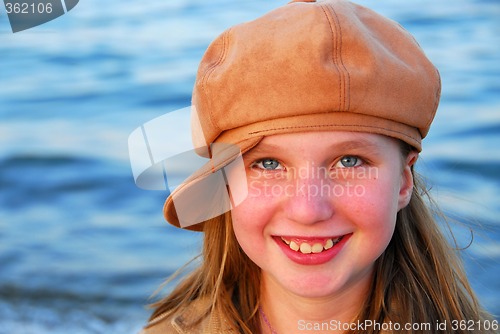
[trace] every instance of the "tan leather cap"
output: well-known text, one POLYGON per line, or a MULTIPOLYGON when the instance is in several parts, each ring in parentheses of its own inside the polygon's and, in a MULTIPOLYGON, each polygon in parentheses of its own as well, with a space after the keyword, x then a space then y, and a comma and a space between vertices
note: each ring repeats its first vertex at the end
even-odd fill
MULTIPOLYGON (((201 61, 193 93, 192 103, 196 111, 194 118, 202 127, 192 127, 195 146, 210 146, 214 143, 228 143, 237 145, 243 153, 255 146, 264 136, 289 132, 342 130, 375 133, 397 138, 421 150, 421 142, 428 132, 439 102, 441 86, 439 74, 412 36, 397 23, 359 5, 343 0, 295 1, 277 9, 253 21, 234 26, 223 33, 211 43, 201 61)), ((188 199, 187 189, 196 181, 224 166, 234 158, 234 153, 212 152, 211 163, 178 188, 167 200, 164 207, 165 218, 174 225, 180 226, 173 199, 178 195, 188 199)), ((201 225, 193 225, 189 229, 200 230, 201 225)))

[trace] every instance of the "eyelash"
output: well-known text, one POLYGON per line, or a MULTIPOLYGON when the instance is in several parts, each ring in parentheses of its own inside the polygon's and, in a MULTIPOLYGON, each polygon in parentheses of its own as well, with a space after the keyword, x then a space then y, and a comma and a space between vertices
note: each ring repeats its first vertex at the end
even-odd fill
POLYGON ((258 168, 260 169, 269 171, 282 170, 284 169, 284 167, 280 169, 269 169, 263 167, 265 166, 258 166, 259 164, 263 164, 264 161, 275 161, 280 165, 282 166, 282 164, 279 160, 271 158, 265 158, 256 161, 250 166, 253 168, 258 168))
POLYGON ((366 162, 361 158, 357 156, 351 155, 347 155, 341 157, 334 166, 337 166, 337 164, 342 163, 343 160, 347 158, 354 159, 356 159, 355 165, 354 166, 350 166, 336 167, 337 168, 353 168, 358 167, 366 162))
MULTIPOLYGON (((353 168, 358 167, 367 163, 366 160, 358 156, 352 155, 346 155, 341 157, 337 160, 333 166, 333 168, 353 168), (340 166, 336 167, 339 163, 341 164, 344 158, 345 159, 347 158, 356 159, 356 162, 354 166, 340 166)), ((283 167, 279 169, 278 168, 270 169, 265 168, 262 164, 266 161, 273 161, 277 162, 282 167, 282 163, 278 160, 273 158, 265 158, 256 161, 250 166, 253 168, 258 168, 260 169, 269 171, 284 170, 285 168, 283 167), (261 164, 261 166, 257 165, 261 164)))

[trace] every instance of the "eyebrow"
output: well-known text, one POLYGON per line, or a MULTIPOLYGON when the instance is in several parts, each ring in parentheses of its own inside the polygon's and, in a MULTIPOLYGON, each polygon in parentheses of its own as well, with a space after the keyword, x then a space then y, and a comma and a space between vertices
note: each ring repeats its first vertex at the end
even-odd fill
POLYGON ((334 144, 329 147, 332 149, 338 149, 350 151, 351 150, 357 150, 361 149, 365 150, 376 151, 380 150, 380 145, 377 144, 371 141, 362 139, 356 139, 354 140, 342 141, 334 144))
MULTIPOLYGON (((371 141, 363 139, 352 139, 350 140, 340 141, 332 144, 328 146, 328 150, 337 151, 361 151, 359 150, 374 152, 378 152, 381 147, 377 144, 371 141)), ((256 155, 267 154, 284 150, 282 146, 269 143, 260 143, 245 154, 249 157, 256 155)))

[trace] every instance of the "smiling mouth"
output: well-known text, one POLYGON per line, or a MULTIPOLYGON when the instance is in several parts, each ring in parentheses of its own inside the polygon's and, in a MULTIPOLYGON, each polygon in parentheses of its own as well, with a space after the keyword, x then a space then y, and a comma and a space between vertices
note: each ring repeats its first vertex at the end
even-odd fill
POLYGON ((320 240, 312 242, 295 238, 280 237, 281 239, 291 250, 305 254, 312 254, 310 253, 316 254, 330 249, 334 246, 341 241, 344 236, 343 235, 338 237, 325 239, 321 241, 320 240))

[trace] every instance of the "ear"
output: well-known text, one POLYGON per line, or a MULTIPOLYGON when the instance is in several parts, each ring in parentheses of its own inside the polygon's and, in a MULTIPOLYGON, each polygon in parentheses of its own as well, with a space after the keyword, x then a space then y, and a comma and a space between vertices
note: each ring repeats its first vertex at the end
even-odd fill
POLYGON ((413 181, 413 176, 412 167, 418 159, 418 152, 412 150, 408 155, 404 164, 401 176, 401 180, 400 184, 398 206, 398 210, 400 210, 408 205, 410 201, 413 191, 414 182, 413 181))

